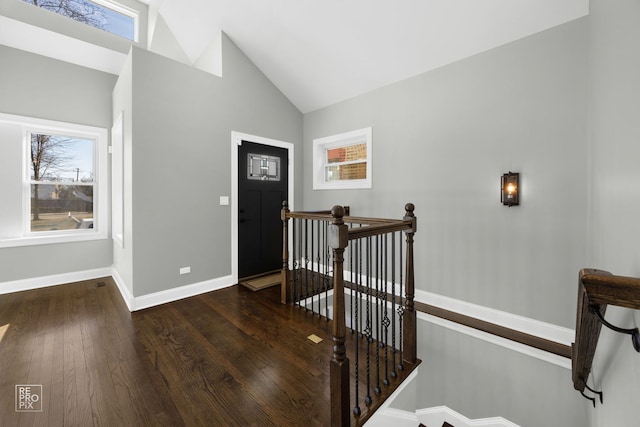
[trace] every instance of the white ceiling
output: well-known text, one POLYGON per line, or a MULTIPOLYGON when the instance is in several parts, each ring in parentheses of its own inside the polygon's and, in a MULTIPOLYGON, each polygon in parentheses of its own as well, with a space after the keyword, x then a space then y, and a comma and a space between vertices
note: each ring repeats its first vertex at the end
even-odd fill
POLYGON ((304 113, 315 110, 426 71, 583 16, 588 13, 588 0, 151 0, 152 5, 160 8, 161 14, 191 60, 195 61, 219 29, 224 31, 281 91, 304 113))
MULTIPOLYGON (((157 17, 161 17, 189 61, 194 63, 223 31, 303 113, 309 112, 487 50, 588 14, 588 0, 140 0, 150 5, 152 28, 157 17)), ((0 43, 29 50, 17 41, 6 42, 17 34, 0 28, 0 43)))

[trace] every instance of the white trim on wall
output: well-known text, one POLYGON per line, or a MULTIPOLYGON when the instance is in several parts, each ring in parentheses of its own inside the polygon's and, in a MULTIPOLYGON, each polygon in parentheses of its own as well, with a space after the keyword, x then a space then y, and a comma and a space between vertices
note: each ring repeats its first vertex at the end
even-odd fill
POLYGON ((477 419, 470 419, 446 406, 440 406, 438 407, 420 409, 416 411, 418 421, 426 425, 432 425, 437 426, 442 425, 445 421, 457 427, 519 427, 518 425, 502 417, 496 417, 477 419))
POLYGON ((51 275, 4 282, 0 283, 0 294, 24 291, 59 285, 81 281, 97 279, 98 278, 112 276, 112 267, 103 268, 51 275))
POLYGON ((231 270, 232 272, 231 277, 234 284, 238 282, 238 206, 237 202, 238 196, 238 147, 243 140, 274 147, 288 149, 288 203, 289 209, 294 210, 294 144, 290 143, 258 136, 232 131, 231 138, 231 198, 230 202, 231 212, 231 270))
POLYGON ((511 340, 454 322, 450 321, 418 311, 417 316, 418 320, 424 321, 476 338, 531 357, 571 370, 571 360, 565 357, 561 356, 542 350, 511 340))
POLYGON ((231 276, 226 276, 217 278, 157 292, 132 298, 130 311, 135 311, 175 301, 228 287, 233 285, 238 281, 233 281, 231 276))
POLYGON ((446 310, 451 311, 505 327, 562 344, 570 346, 574 339, 575 335, 575 330, 525 317, 491 308, 436 294, 420 290, 415 290, 415 301, 438 307, 446 310))

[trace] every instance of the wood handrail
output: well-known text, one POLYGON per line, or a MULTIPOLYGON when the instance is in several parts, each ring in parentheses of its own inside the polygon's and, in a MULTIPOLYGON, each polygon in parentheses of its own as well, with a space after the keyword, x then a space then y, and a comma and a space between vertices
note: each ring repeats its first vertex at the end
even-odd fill
MULTIPOLYGON (((389 220, 385 223, 380 223, 377 225, 372 225, 364 227, 352 228, 348 230, 348 236, 349 240, 354 240, 377 235, 381 235, 398 231, 411 231, 414 223, 410 220, 404 221, 397 221, 389 220)), ((348 222, 347 218, 344 222, 348 222)))
POLYGON ((571 345, 572 361, 572 377, 574 388, 584 394, 588 377, 590 373, 601 329, 602 323, 596 314, 596 310, 604 316, 608 304, 633 309, 640 309, 640 279, 629 277, 613 275, 609 272, 601 270, 584 268, 579 271, 578 299, 575 342, 571 345))

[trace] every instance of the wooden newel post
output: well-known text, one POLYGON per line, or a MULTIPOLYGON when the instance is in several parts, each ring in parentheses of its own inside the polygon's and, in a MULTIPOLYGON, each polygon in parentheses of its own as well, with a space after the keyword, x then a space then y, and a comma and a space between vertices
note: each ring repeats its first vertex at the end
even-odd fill
POLYGON ((417 359, 417 329, 416 313, 414 305, 415 284, 414 279, 414 258, 413 247, 414 237, 417 227, 417 219, 414 214, 415 207, 412 203, 408 203, 405 207, 406 212, 403 220, 408 221, 412 221, 412 228, 406 231, 406 288, 404 318, 403 322, 404 326, 403 345, 403 359, 408 362, 415 363, 417 359))
POLYGON ((291 287, 290 280, 289 259, 288 236, 288 219, 289 210, 287 201, 282 202, 281 217, 283 226, 282 257, 281 284, 281 303, 285 304, 291 301, 291 287))
POLYGON ((329 246, 333 249, 334 257, 334 271, 333 297, 334 305, 333 316, 333 354, 330 364, 331 414, 331 425, 335 427, 349 426, 350 422, 349 361, 346 355, 345 339, 346 335, 344 281, 343 271, 344 251, 348 243, 348 228, 345 224, 343 218, 345 212, 343 206, 334 206, 331 212, 334 221, 329 225, 328 236, 329 246))

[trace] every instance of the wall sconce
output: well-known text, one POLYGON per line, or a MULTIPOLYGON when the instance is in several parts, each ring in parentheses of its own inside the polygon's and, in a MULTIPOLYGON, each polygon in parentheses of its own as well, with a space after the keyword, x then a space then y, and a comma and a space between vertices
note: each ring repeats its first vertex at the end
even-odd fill
POLYGON ((515 205, 519 205, 519 173, 514 173, 509 171, 508 173, 502 175, 501 182, 501 200, 502 204, 510 207, 515 205))

